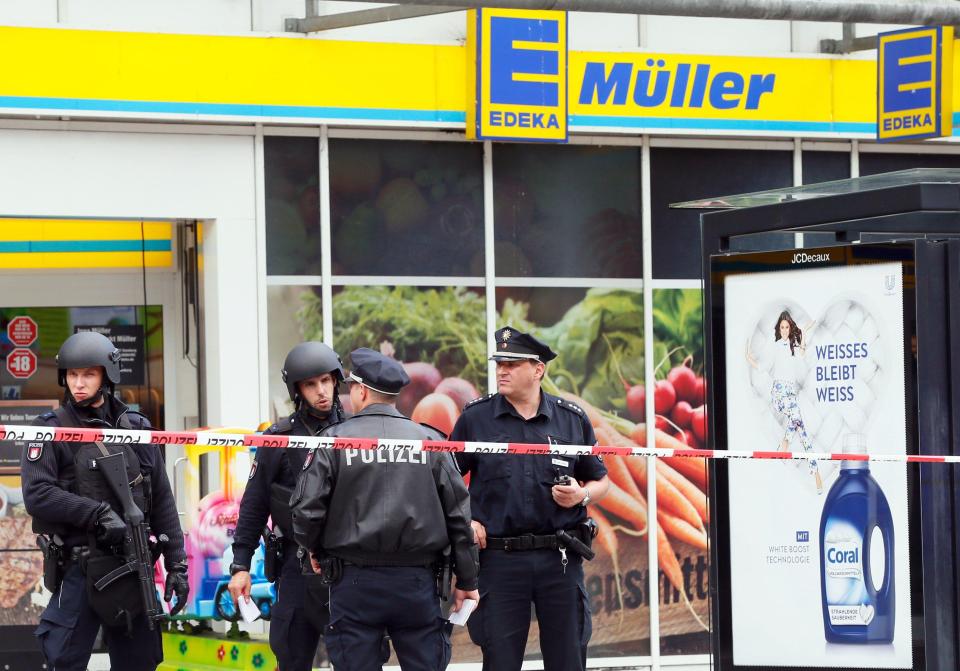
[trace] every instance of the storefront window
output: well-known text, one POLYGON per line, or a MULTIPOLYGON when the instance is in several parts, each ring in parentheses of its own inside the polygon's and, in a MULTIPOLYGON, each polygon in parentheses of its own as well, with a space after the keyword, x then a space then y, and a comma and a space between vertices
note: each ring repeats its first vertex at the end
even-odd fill
POLYGON ((404 363, 411 381, 398 398, 397 407, 407 415, 449 433, 464 404, 486 392, 487 366, 485 314, 485 297, 482 289, 458 287, 346 286, 335 290, 333 298, 334 343, 349 368, 349 353, 359 347, 367 347, 381 351, 404 363))
MULTIPOLYGON (((706 459, 663 459, 658 471, 658 504, 660 529, 667 539, 659 544, 661 653, 666 654, 701 654, 710 652, 709 619, 709 553, 707 547, 709 528, 707 473, 706 459)), ((678 289, 654 290, 654 347, 656 387, 654 393, 658 445, 662 447, 707 447, 706 389, 704 363, 702 307, 702 292, 698 289, 678 289)))
POLYGON ((917 168, 960 168, 960 154, 933 154, 879 153, 861 151, 859 156, 860 176, 917 168))
POLYGON ((802 176, 804 185, 850 178, 850 152, 820 151, 803 151, 802 156, 802 176))
POLYGON ((272 136, 264 138, 265 174, 267 271, 268 275, 321 275, 320 249, 319 178, 318 140, 314 138, 272 136))
POLYGON ((56 355, 63 341, 75 332, 82 330, 96 330, 110 338, 121 352, 121 382, 116 388, 117 396, 125 403, 146 415, 154 426, 162 428, 164 424, 163 320, 162 306, 114 306, 100 307, 0 308, 0 356, 5 361, 13 351, 29 350, 30 354, 20 357, 28 368, 7 365, 0 369, 1 412, 5 403, 8 408, 28 402, 39 408, 40 401, 55 408, 62 401, 64 390, 58 385, 56 355), (34 337, 27 335, 17 341, 12 341, 7 328, 12 320, 27 324, 34 337))
POLYGON ((333 275, 390 276, 450 276, 475 277, 484 275, 482 145, 475 143, 384 141, 333 139, 330 143, 331 228, 333 275))
POLYGON ((269 388, 270 410, 270 418, 276 418, 290 414, 293 410, 293 405, 289 398, 288 390, 281 376, 284 360, 291 349, 297 344, 309 339, 323 341, 321 306, 321 286, 267 286, 267 296, 269 308, 268 329, 268 368, 267 383, 269 388))
POLYGON ((493 148, 494 181, 496 274, 507 277, 567 277, 642 278, 642 253, 640 211, 640 149, 632 147, 556 146, 517 144, 497 144, 493 148))
POLYGON ((670 209, 671 203, 693 199, 744 193, 792 185, 792 154, 787 151, 694 149, 680 148, 652 148, 651 153, 651 174, 654 277, 665 279, 701 279, 700 210, 670 209))

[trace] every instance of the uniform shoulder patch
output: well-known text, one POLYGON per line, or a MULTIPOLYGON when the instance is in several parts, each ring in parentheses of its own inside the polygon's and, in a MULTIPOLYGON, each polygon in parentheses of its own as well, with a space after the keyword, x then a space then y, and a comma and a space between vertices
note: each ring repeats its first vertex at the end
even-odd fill
POLYGON ((27 447, 27 461, 34 462, 39 460, 42 455, 44 442, 30 442, 27 447))
POLYGON ((491 393, 484 396, 479 397, 469 402, 464 405, 464 410, 475 405, 491 400, 496 394, 495 393, 491 393))
POLYGON ((584 416, 584 411, 579 406, 564 399, 557 398, 557 405, 580 416, 584 416))
POLYGON ((285 417, 280 419, 269 427, 263 434, 271 434, 275 435, 280 434, 287 434, 293 429, 293 422, 291 417, 285 417))

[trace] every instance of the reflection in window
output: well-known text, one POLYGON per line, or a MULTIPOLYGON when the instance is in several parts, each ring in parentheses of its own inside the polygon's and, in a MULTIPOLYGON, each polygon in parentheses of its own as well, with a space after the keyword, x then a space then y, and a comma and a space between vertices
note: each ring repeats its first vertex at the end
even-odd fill
POLYGON ((288 137, 268 137, 264 139, 265 173, 267 271, 268 275, 317 275, 321 274, 320 239, 318 140, 314 138, 288 137))
POLYGON ((494 179, 496 274, 508 277, 601 277, 642 278, 642 257, 640 211, 640 152, 637 148, 504 144, 493 147, 494 179))
POLYGON ((738 194, 792 185, 792 153, 783 151, 655 148, 651 150, 651 174, 654 277, 673 279, 699 279, 701 275, 700 218, 701 210, 670 209, 671 203, 700 198, 738 194))
POLYGON ((861 176, 904 170, 914 168, 960 168, 960 154, 915 154, 893 153, 874 153, 861 151, 859 158, 860 172, 861 176))
POLYGON ((804 185, 850 178, 850 152, 820 151, 803 151, 802 156, 802 176, 804 185))
POLYGON ((333 275, 480 276, 484 274, 483 229, 482 145, 465 143, 386 141, 334 139, 330 141, 330 172, 333 275))

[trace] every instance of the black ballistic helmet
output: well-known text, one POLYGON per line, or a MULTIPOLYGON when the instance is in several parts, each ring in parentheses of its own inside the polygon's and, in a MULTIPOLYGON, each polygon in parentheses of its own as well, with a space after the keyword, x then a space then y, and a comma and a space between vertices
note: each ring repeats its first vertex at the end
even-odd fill
POLYGON ((340 358, 335 351, 324 343, 313 341, 308 341, 297 345, 288 353, 281 372, 283 380, 287 387, 290 400, 296 402, 299 395, 298 382, 330 372, 335 378, 337 383, 342 382, 345 376, 340 358))
POLYGON ((105 383, 112 387, 120 383, 120 363, 121 353, 107 337, 97 332, 88 331, 76 333, 65 340, 60 349, 56 358, 58 369, 58 382, 61 387, 66 387, 66 373, 68 369, 100 367, 104 367, 106 378, 105 383))

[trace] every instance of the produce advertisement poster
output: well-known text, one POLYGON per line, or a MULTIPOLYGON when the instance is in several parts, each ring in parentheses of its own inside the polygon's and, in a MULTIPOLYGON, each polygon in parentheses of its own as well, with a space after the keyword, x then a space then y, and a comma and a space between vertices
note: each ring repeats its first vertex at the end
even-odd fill
MULTIPOLYGON (((912 652, 906 468, 903 464, 856 461, 772 461, 732 460, 729 465, 730 553, 733 660, 736 665, 883 668, 912 668, 912 652)), ((727 445, 736 450, 889 454, 907 453, 904 369, 904 318, 903 267, 896 262, 731 275, 725 279, 723 299, 725 306, 727 445)))
MULTIPOLYGON (((709 652, 707 471, 702 459, 678 459, 658 465, 659 525, 657 596, 652 599, 647 534, 650 518, 646 495, 647 461, 639 458, 604 457, 618 492, 589 510, 601 529, 594 546, 598 556, 585 566, 585 584, 593 617, 590 655, 597 658, 650 654, 650 606, 659 607, 662 653, 686 654, 709 652)), ((509 287, 496 289, 497 325, 509 325, 546 341, 559 355, 548 367, 544 390, 573 400, 587 411, 599 441, 607 445, 633 446, 646 444, 644 365, 643 296, 638 290, 528 287, 509 287)), ((374 347, 403 362, 413 380, 397 402, 404 413, 449 432, 466 402, 487 391, 486 295, 483 289, 468 287, 347 286, 334 288, 332 308, 334 345, 349 368, 348 352, 357 347, 374 347)), ((657 382, 654 394, 658 440, 663 444, 701 447, 706 441, 702 347, 702 297, 699 289, 662 289, 654 293, 654 353, 657 382)), ((303 339, 322 339, 322 309, 318 287, 269 287, 271 307, 269 341, 271 369, 277 371, 288 349, 303 339)), ((454 662, 479 661, 480 651, 460 628, 455 633, 454 662)), ((277 415, 291 411, 279 375, 271 381, 271 398, 277 415)), ((528 642, 527 657, 539 657, 539 634, 534 620, 528 642)))

